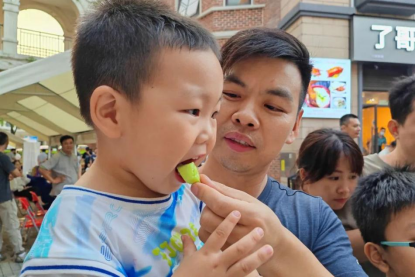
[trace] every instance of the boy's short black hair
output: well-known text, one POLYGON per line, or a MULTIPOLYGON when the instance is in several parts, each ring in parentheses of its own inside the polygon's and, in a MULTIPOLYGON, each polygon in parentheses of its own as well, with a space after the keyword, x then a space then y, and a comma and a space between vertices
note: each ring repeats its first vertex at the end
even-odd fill
POLYGON ((355 192, 351 199, 353 214, 365 242, 379 243, 386 240, 385 235, 385 231, 387 226, 391 220, 392 216, 409 207, 415 207, 415 174, 408 167, 403 169, 389 169, 373 174, 361 179, 355 192))
POLYGON ((311 77, 312 66, 310 63, 310 55, 305 45, 296 38, 285 31, 273 28, 253 28, 245 30, 239 32, 228 40, 222 47, 222 67, 225 75, 229 73, 234 64, 253 57, 262 57, 276 59, 283 59, 294 63, 300 71, 302 86, 302 91, 300 92, 299 107, 301 111, 304 101, 311 77))
POLYGON ((5 145, 9 143, 9 139, 7 134, 3 132, 0 132, 0 146, 1 146, 5 145))
POLYGON ((60 142, 62 146, 63 142, 69 139, 72 139, 70 140, 74 141, 74 138, 72 136, 67 135, 63 136, 60 138, 60 142))
POLYGON ((72 64, 74 75, 74 79, 80 104, 81 113, 88 124, 92 125, 90 114, 90 98, 95 88, 103 85, 107 85, 124 94, 131 101, 138 99, 141 86, 150 79, 155 71, 157 57, 162 48, 197 50, 211 50, 220 58, 219 48, 216 41, 206 29, 191 19, 179 15, 162 2, 155 0, 100 0, 96 5, 94 10, 82 17, 77 28, 77 33, 72 53, 72 64))
POLYGON ((414 76, 408 77, 400 81, 390 90, 389 99, 389 104, 391 112, 392 118, 397 121, 400 125, 404 125, 407 118, 409 114, 413 112, 414 108, 415 98, 415 74, 414 76))
POLYGON ((342 116, 340 120, 340 126, 343 126, 348 125, 350 119, 358 119, 358 116, 357 116, 353 114, 347 114, 343 116, 342 116))

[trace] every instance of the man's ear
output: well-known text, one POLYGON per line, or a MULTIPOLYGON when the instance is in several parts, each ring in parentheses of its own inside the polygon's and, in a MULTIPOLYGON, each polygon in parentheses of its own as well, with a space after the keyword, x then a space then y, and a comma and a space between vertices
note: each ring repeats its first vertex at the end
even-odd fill
POLYGON ((399 125, 400 125, 397 121, 392 119, 392 120, 389 121, 388 126, 389 132, 393 135, 396 140, 399 139, 399 125))
POLYGON ((345 125, 341 125, 340 129, 343 133, 346 127, 345 125))
POLYGON ((119 92, 108 86, 100 86, 95 89, 92 94, 90 100, 90 113, 92 121, 95 127, 103 134, 107 137, 113 139, 119 138, 122 133, 120 122, 121 115, 120 113, 123 106, 127 104, 125 99, 119 92))
POLYGON ((385 253, 385 249, 384 249, 379 245, 370 242, 365 244, 364 248, 364 252, 367 257, 371 263, 381 271, 386 274, 390 271, 390 267, 386 260, 384 258, 385 253))
POLYGON ((304 111, 302 108, 301 110, 298 114, 296 121, 292 130, 286 140, 286 144, 292 144, 298 136, 301 125, 302 118, 304 111))

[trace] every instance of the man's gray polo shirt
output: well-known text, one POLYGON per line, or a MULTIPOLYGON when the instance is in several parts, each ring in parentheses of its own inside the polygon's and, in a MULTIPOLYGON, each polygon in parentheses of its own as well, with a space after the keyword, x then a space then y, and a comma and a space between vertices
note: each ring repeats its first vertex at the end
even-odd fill
POLYGON ((65 185, 71 185, 75 184, 78 180, 79 168, 79 163, 76 154, 69 156, 60 150, 58 153, 41 165, 41 168, 52 171, 52 177, 55 178, 59 176, 66 176, 65 181, 57 185, 53 185, 52 192, 51 190, 51 195, 59 195, 65 185))

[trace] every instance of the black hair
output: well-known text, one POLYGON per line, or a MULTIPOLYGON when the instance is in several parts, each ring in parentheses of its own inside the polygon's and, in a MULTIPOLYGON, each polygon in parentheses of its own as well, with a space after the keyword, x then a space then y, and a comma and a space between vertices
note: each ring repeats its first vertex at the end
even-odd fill
POLYGON ((92 125, 90 114, 90 97, 96 88, 103 85, 108 85, 126 96, 128 100, 133 101, 139 98, 140 89, 152 76, 156 70, 156 64, 160 51, 164 48, 198 50, 211 50, 220 58, 219 48, 216 41, 208 31, 192 19, 184 17, 171 10, 166 4, 156 0, 100 0, 91 12, 82 17, 77 28, 77 33, 72 53, 72 64, 75 83, 80 104, 81 113, 88 124, 92 125))
POLYGON ((403 79, 397 83, 395 85, 390 91, 389 98, 389 104, 391 112, 392 119, 396 120, 399 124, 404 125, 407 118, 409 114, 413 112, 414 108, 415 98, 415 74, 414 76, 408 77, 403 79))
POLYGON ((379 130, 385 130, 386 132, 386 128, 383 127, 379 130))
POLYGON ((0 132, 0 146, 1 146, 5 145, 9 143, 9 139, 7 134, 3 132, 0 132))
POLYGON ((245 30, 239 32, 228 40, 222 47, 222 66, 225 76, 230 72, 235 64, 244 60, 254 57, 263 57, 275 59, 283 59, 295 64, 301 73, 302 88, 299 99, 299 110, 301 110, 309 84, 311 77, 312 66, 310 63, 310 56, 306 46, 293 36, 282 30, 271 28, 253 28, 245 30))
POLYGON ((348 124, 350 119, 358 119, 358 116, 357 116, 353 114, 347 114, 343 116, 342 116, 340 120, 340 126, 344 126, 348 124))
POLYGON ((397 143, 397 141, 395 140, 391 142, 390 146, 395 147, 396 147, 397 143))
POLYGON ((310 133, 304 140, 300 148, 297 163, 297 168, 306 170, 306 179, 301 181, 302 184, 309 182, 313 183, 319 181, 324 177, 332 174, 336 169, 339 160, 342 155, 348 159, 350 166, 352 172, 361 175, 363 170, 364 160, 360 148, 350 136, 337 130, 329 129, 320 129, 310 133))
POLYGON ((64 141, 71 139, 73 142, 74 140, 75 139, 71 136, 67 135, 63 136, 60 138, 60 141, 61 145, 62 145, 64 141))
POLYGON ((363 238, 365 242, 370 242, 378 244, 382 241, 386 241, 385 234, 385 229, 391 220, 392 216, 407 208, 415 207, 415 173, 409 171, 408 167, 401 169, 395 169, 389 168, 373 174, 361 179, 351 200, 352 204, 353 215, 361 232, 363 238))

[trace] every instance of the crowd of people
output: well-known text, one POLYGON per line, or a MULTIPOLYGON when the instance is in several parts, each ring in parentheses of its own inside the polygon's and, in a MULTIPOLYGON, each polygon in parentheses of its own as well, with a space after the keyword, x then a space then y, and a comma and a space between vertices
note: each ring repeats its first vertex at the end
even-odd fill
MULTIPOLYGON (((356 141, 362 131, 359 117, 349 114, 340 119, 340 130, 326 129, 314 130, 304 139, 298 154, 295 190, 283 185, 267 175, 268 169, 285 144, 292 144, 297 138, 303 114, 302 106, 311 76, 312 67, 308 50, 298 39, 281 30, 258 28, 241 31, 228 40, 220 50, 210 33, 191 19, 179 16, 161 3, 143 0, 114 0, 103 2, 85 15, 78 28, 72 59, 75 82, 83 117, 96 131, 100 153, 98 158, 89 148, 83 156, 83 167, 74 151, 74 139, 68 135, 61 138, 62 150, 48 160, 42 155, 31 177, 25 177, 18 162, 12 164, 9 157, 0 153, 0 219, 13 244, 17 262, 26 257, 21 276, 144 276, 340 276, 344 277, 375 276, 401 277, 414 276, 415 240, 415 152, 415 76, 402 79, 390 90, 389 103, 392 119, 387 126, 397 143, 388 153, 376 153, 364 156, 356 141), (36 241, 27 256, 22 247, 10 181, 17 196, 29 189, 39 194, 43 202, 50 205, 47 195, 54 198, 36 241), (190 162, 200 164, 201 182, 190 185, 182 183, 176 168, 190 162), (44 178, 42 184, 30 185, 32 178, 44 178)), ((7 135, 0 132, 0 152, 8 147, 7 135)))

